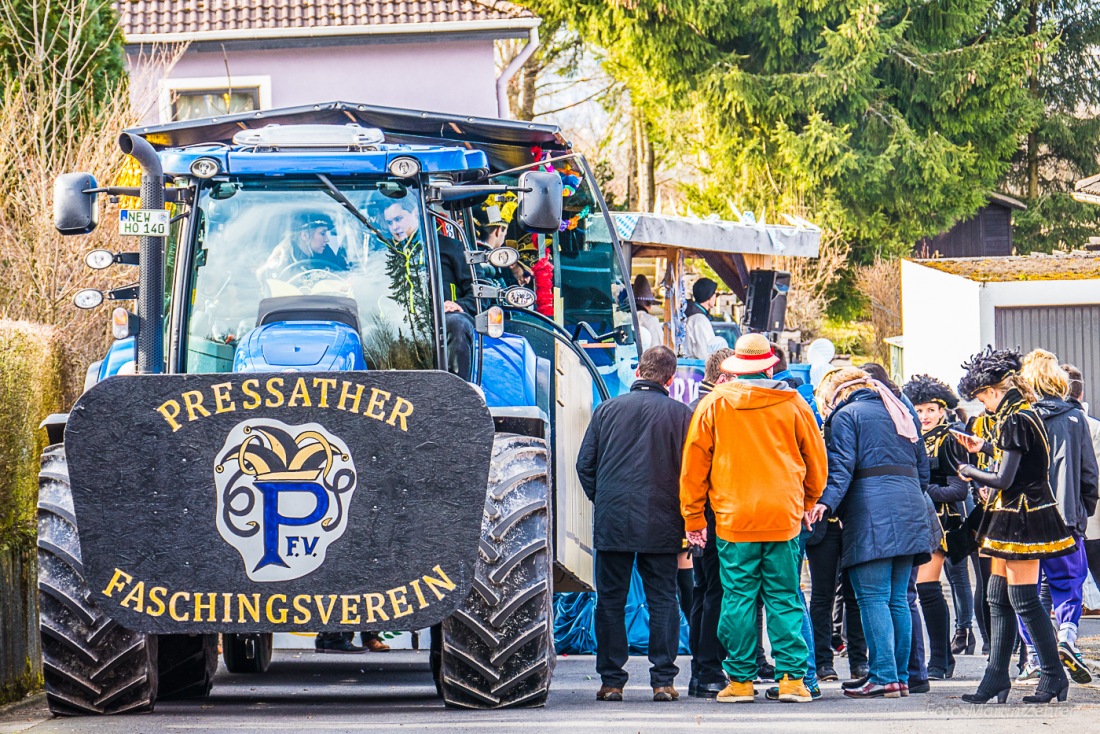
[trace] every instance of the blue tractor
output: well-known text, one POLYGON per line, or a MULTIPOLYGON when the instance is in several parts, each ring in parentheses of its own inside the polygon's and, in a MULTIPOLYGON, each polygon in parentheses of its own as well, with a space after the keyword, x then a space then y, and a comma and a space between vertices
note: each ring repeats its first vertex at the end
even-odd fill
POLYGON ((211 689, 220 634, 225 666, 233 673, 262 673, 270 664, 273 633, 432 629, 431 662, 437 688, 447 705, 474 709, 544 704, 554 664, 551 593, 592 587, 591 510, 572 467, 593 406, 628 385, 637 356, 636 319, 623 252, 588 164, 554 127, 337 102, 138 128, 120 134, 120 149, 141 164, 141 187, 100 186, 89 173, 63 174, 55 184, 55 225, 63 234, 85 234, 97 226, 103 194, 117 204, 119 234, 137 242, 134 252, 91 251, 85 260, 91 268, 137 267, 137 282, 117 289, 81 291, 74 301, 86 309, 114 299, 112 347, 88 372, 85 392, 69 414, 50 417, 40 479, 39 544, 41 631, 47 699, 55 715, 90 715, 151 710, 157 698, 204 697, 211 689), (476 210, 488 200, 515 206, 503 247, 478 246, 476 210), (454 291, 454 273, 456 258, 472 286, 466 295, 454 291), (455 345, 469 346, 464 364, 455 345))

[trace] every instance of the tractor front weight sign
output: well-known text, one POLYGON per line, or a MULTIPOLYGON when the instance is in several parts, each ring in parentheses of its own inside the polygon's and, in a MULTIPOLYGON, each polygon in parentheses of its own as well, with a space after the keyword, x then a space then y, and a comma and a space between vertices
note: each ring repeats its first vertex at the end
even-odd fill
POLYGON ((458 607, 472 586, 493 438, 493 422, 479 394, 447 372, 370 372, 129 376, 104 380, 82 396, 70 416, 65 441, 84 564, 95 601, 107 614, 131 629, 153 633, 419 629, 440 621, 458 607))

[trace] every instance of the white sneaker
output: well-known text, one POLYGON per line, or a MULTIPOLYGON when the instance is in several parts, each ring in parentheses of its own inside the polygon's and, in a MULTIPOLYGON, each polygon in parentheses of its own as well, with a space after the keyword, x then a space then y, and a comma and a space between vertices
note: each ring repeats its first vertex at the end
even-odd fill
POLYGON ((1018 675, 1016 681, 1020 683, 1029 683, 1033 684, 1038 682, 1041 672, 1040 666, 1029 661, 1018 675))

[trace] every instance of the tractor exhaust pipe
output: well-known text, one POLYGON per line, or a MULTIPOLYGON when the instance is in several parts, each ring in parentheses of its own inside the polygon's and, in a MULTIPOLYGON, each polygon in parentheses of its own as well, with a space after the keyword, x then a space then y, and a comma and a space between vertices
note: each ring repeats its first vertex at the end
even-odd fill
MULTIPOLYGON (((139 242, 139 289, 137 307, 138 323, 136 372, 140 375, 163 372, 164 362, 163 339, 163 307, 164 291, 163 238, 143 236, 139 242)), ((163 168, 154 148, 142 137, 129 133, 121 133, 118 140, 122 152, 135 158, 142 167, 141 196, 141 207, 150 210, 159 210, 164 208, 164 191, 163 168)))

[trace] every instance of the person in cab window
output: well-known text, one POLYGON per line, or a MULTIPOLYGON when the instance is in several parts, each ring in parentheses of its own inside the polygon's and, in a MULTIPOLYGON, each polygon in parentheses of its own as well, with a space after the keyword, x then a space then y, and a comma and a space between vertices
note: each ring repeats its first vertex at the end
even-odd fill
MULTIPOLYGON (((502 209, 496 205, 487 205, 473 208, 473 215, 477 237, 477 250, 488 253, 504 245, 509 222, 503 218, 502 209)), ((508 287, 516 284, 510 268, 499 268, 487 262, 477 265, 477 278, 482 281, 490 282, 498 287, 508 287)))
MULTIPOLYGON (((441 235, 437 237, 442 282, 447 339, 448 362, 447 370, 469 382, 472 378, 473 352, 476 333, 474 317, 477 312, 477 305, 473 293, 473 280, 470 266, 466 263, 463 244, 452 238, 441 235)), ((387 204, 383 211, 383 217, 388 233, 393 239, 393 246, 407 254, 414 250, 419 251, 423 242, 417 202, 410 196, 387 204)))
POLYGON ((287 281, 297 275, 310 270, 323 270, 333 272, 345 272, 349 270, 349 264, 342 254, 332 248, 332 238, 335 228, 332 218, 326 214, 318 212, 305 212, 294 217, 288 235, 274 248, 259 272, 261 281, 272 280, 287 281))

